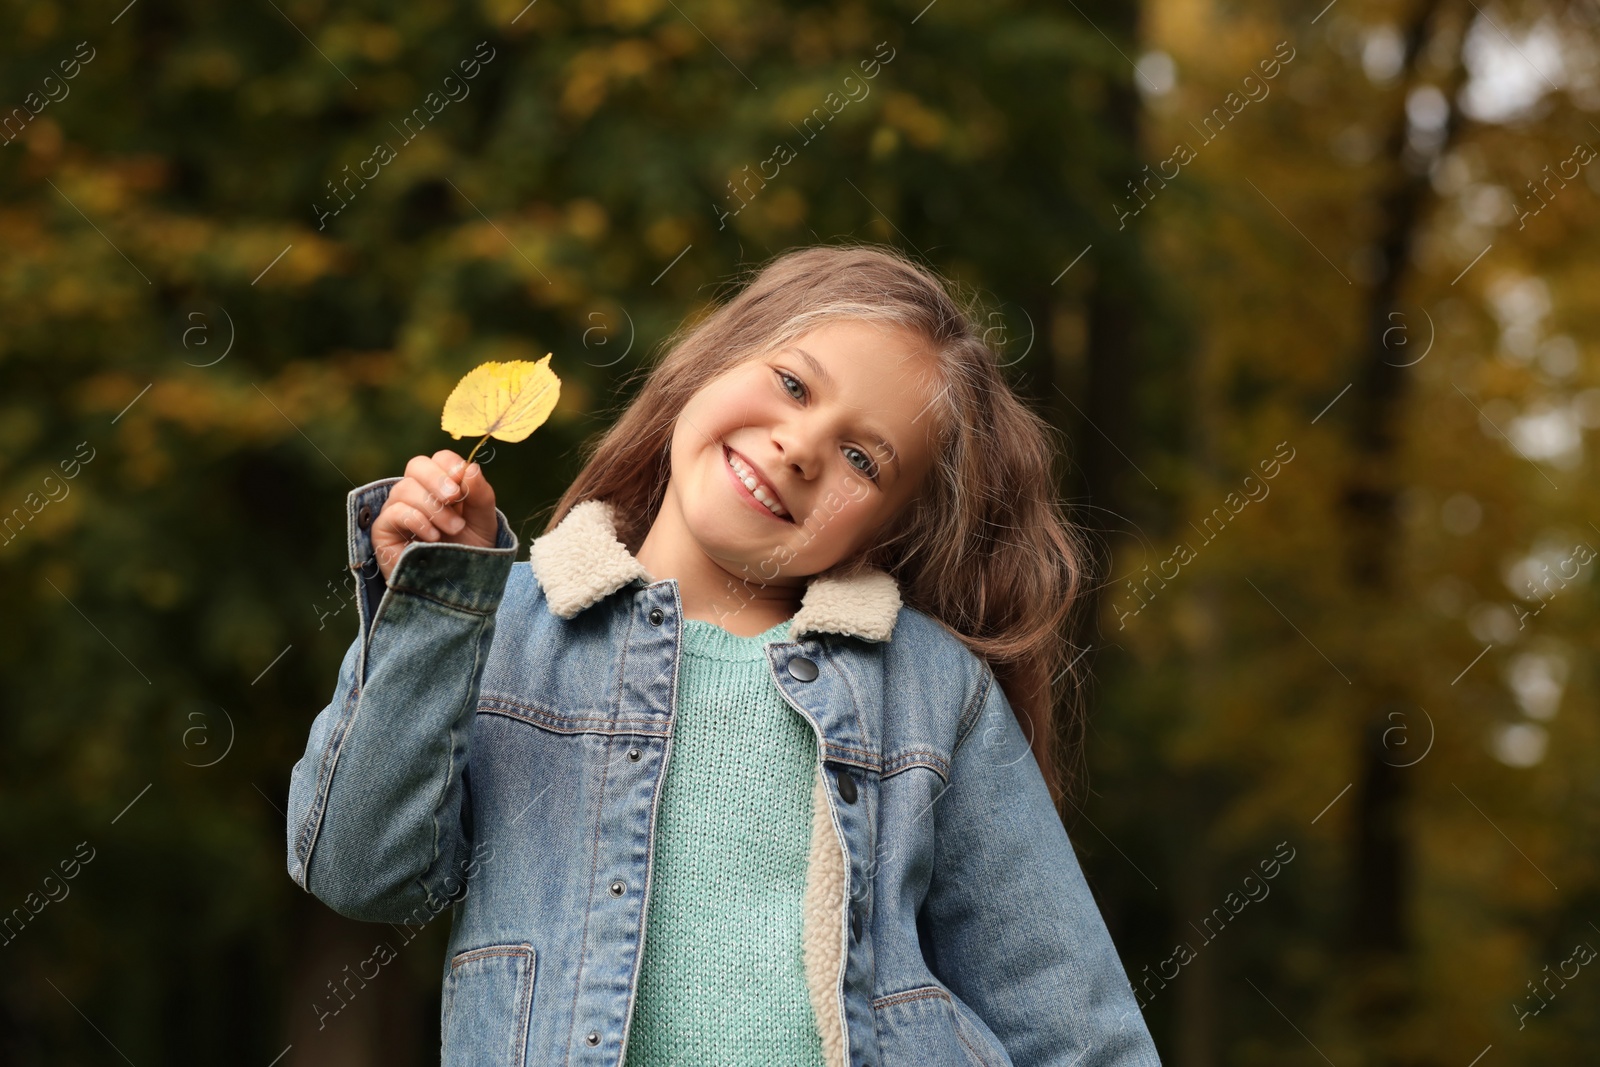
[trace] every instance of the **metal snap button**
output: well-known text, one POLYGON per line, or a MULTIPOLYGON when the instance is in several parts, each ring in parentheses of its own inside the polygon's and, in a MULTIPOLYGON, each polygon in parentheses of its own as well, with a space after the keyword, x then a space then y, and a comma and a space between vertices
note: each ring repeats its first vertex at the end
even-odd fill
POLYGON ((664 612, 659 608, 652 608, 649 613, 648 617, 651 624, 659 626, 664 620, 664 612))
POLYGON ((370 505, 363 504, 358 511, 357 522, 359 528, 366 529, 370 526, 372 519, 372 510, 370 505))
POLYGON ((800 681, 808 682, 816 679, 819 673, 816 663, 811 659, 804 657, 795 657, 788 662, 788 670, 792 677, 800 681))
POLYGON ((632 762, 638 762, 640 759, 642 754, 640 749, 636 748, 631 748, 627 754, 627 759, 632 762))
POLYGON ((626 887, 624 882, 620 880, 614 880, 610 885, 610 891, 613 896, 621 896, 625 891, 626 887))
POLYGON ((848 770, 841 768, 836 771, 836 782, 839 795, 846 803, 853 804, 857 798, 857 788, 853 776, 848 770))
POLYGON ((586 1043, 591 1046, 594 1046, 598 1044, 600 1040, 600 1034, 596 1031, 590 1031, 585 1038, 586 1043))

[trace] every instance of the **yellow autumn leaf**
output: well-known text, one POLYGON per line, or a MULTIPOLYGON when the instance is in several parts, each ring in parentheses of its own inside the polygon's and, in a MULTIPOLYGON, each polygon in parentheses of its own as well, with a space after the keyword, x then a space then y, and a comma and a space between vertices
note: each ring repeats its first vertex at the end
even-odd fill
POLYGON ((537 361, 489 361, 477 366, 460 380, 446 400, 441 419, 441 428, 458 440, 465 435, 483 435, 467 458, 469 465, 476 452, 490 437, 507 442, 523 441, 546 420, 558 401, 561 381, 548 366, 552 353, 537 361))

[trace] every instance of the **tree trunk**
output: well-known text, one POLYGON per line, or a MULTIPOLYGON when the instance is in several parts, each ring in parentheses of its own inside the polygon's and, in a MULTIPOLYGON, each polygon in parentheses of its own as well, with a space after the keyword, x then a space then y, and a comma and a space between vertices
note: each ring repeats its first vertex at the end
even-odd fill
MULTIPOLYGON (((1345 566, 1361 611, 1377 614, 1393 610, 1401 598, 1395 572, 1402 533, 1396 511, 1401 457, 1397 431, 1409 383, 1408 359, 1389 343, 1393 327, 1409 325, 1399 298, 1431 193, 1426 164, 1409 148, 1406 110, 1398 106, 1384 146, 1389 180, 1380 197, 1379 266, 1365 296, 1363 351, 1347 413, 1352 466, 1341 498, 1348 536, 1345 566)), ((1417 724, 1407 679, 1359 672, 1352 678, 1356 708, 1363 709, 1359 730, 1359 760, 1351 829, 1354 882, 1347 921, 1353 973, 1368 976, 1351 1000, 1356 1028, 1372 1037, 1376 1063, 1397 1063, 1384 1038, 1406 1013, 1414 992, 1406 955, 1412 941, 1407 912, 1410 890, 1410 849, 1404 830, 1412 775, 1401 752, 1386 743, 1385 732, 1400 723, 1417 724)), ((1429 80, 1418 78, 1419 58, 1435 30, 1443 3, 1427 0, 1404 28, 1404 88, 1429 80)), ((1458 57, 1440 88, 1453 101, 1462 76, 1458 57)), ((1453 107, 1439 153, 1447 149, 1461 120, 1453 107)))

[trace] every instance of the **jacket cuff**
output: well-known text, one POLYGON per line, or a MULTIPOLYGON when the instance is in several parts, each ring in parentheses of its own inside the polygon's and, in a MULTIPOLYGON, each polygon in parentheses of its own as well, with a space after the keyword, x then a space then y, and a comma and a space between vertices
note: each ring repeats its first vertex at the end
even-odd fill
POLYGON ((520 546, 505 514, 496 507, 497 530, 495 547, 472 546, 446 542, 413 542, 403 548, 386 581, 375 557, 370 528, 400 477, 388 477, 351 490, 347 498, 347 544, 349 567, 358 579, 358 604, 363 634, 368 630, 386 589, 419 594, 464 611, 482 614, 495 611, 503 594, 505 583, 520 546))

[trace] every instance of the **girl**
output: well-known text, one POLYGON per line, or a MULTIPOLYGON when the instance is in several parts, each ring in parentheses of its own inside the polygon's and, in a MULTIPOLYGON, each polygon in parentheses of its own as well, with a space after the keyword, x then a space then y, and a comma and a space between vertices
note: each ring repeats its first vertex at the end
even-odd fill
POLYGON ((935 275, 888 248, 805 248, 777 257, 714 314, 680 329, 632 402, 597 443, 526 561, 482 471, 446 449, 349 494, 349 564, 359 572, 359 630, 291 779, 287 866, 295 881, 345 916, 417 927, 454 904, 441 1007, 444 1064, 716 1064, 1150 1067, 1160 1061, 1057 811, 1052 683, 1067 653, 1060 631, 1079 584, 1079 548, 1056 503, 1051 429, 1012 393, 977 328, 935 275))

